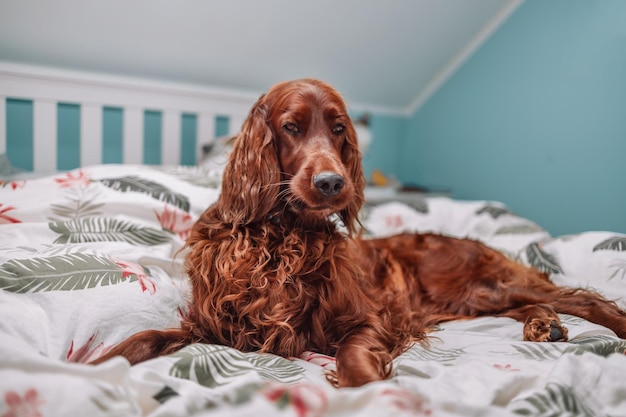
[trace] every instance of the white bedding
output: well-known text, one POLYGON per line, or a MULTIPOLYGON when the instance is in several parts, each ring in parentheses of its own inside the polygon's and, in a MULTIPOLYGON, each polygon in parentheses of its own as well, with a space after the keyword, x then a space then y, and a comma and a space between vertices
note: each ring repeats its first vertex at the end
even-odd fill
MULTIPOLYGON (((612 331, 576 317, 563 316, 571 339, 568 343, 537 344, 522 341, 522 324, 511 319, 490 317, 445 323, 433 334, 428 347, 417 345, 395 360, 393 379, 354 389, 334 389, 325 380, 324 371, 334 366, 333 359, 313 352, 289 360, 267 354, 245 353, 217 345, 192 345, 175 354, 132 366, 119 357, 97 366, 84 364, 140 329, 176 327, 188 292, 179 250, 194 220, 219 194, 219 174, 196 168, 107 165, 90 167, 35 180, 0 182, 0 416, 201 416, 208 415, 381 416, 388 415, 463 416, 554 415, 626 416, 626 341, 618 339, 612 331)), ((536 224, 511 214, 501 204, 482 201, 465 202, 433 197, 412 208, 397 202, 363 209, 364 226, 374 237, 406 230, 431 231, 479 239, 517 259, 546 270, 559 285, 593 287, 626 308, 626 236, 607 232, 595 232, 553 239, 536 224)))

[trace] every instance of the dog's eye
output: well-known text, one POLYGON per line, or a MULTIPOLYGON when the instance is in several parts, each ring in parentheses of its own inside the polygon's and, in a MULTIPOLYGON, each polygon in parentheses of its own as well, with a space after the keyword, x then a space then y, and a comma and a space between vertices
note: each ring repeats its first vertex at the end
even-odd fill
POLYGON ((283 125, 283 129, 291 133, 299 133, 299 129, 297 125, 293 123, 287 123, 283 125))
POLYGON ((335 134, 339 134, 344 133, 346 129, 345 125, 340 124, 333 126, 332 132, 335 134))

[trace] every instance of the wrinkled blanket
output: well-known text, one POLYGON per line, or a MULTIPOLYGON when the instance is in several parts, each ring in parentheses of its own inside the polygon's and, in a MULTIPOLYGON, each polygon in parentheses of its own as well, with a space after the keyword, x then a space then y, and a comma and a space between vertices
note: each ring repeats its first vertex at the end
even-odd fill
MULTIPOLYGON (((244 353, 220 345, 194 344, 176 353, 133 366, 120 357, 94 367, 86 364, 138 330, 176 326, 184 311, 189 291, 182 264, 184 254, 178 253, 195 219, 219 196, 220 174, 202 168, 105 165, 94 166, 39 179, 0 181, 0 416, 202 416, 215 415, 372 416, 399 415, 456 416, 557 415, 626 416, 626 341, 618 339, 612 331, 574 316, 562 316, 570 335, 569 343, 531 343, 522 341, 522 324, 507 318, 490 317, 444 323, 431 335, 430 346, 416 345, 396 359, 393 378, 356 389, 335 389, 325 380, 325 372, 334 367, 334 359, 311 351, 298 358, 283 358, 268 354, 244 353)), ((478 239, 516 259, 547 272, 558 285, 592 287, 626 307, 626 236, 608 232, 594 232, 554 238, 533 222, 515 215, 499 202, 459 201, 447 198, 426 198, 411 206, 395 203, 364 207, 361 218, 369 236, 381 236, 404 231, 428 231, 478 239)))

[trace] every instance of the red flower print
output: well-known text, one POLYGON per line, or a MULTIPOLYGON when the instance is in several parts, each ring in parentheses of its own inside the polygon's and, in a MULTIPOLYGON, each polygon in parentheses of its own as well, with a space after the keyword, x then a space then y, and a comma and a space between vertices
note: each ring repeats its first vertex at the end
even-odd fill
POLYGON ((16 181, 4 181, 0 180, 0 188, 10 187, 13 191, 19 188, 24 188, 26 184, 26 180, 16 181))
POLYGON ((15 207, 9 206, 4 206, 1 202, 0 204, 0 224, 15 223, 21 223, 21 221, 20 220, 10 216, 6 215, 7 211, 15 210, 15 207))
POLYGON ((306 351, 299 358, 303 360, 320 366, 324 368, 330 365, 335 364, 335 358, 325 355, 313 352, 306 351))
POLYGON ((103 341, 94 347, 93 344, 97 337, 98 333, 96 331, 88 340, 88 341, 76 350, 74 350, 74 342, 73 339, 66 355, 66 361, 74 363, 88 363, 95 359, 96 359, 105 354, 113 347, 111 346, 105 347, 103 341))
POLYGON ((41 417, 42 415, 38 408, 45 403, 43 400, 38 399, 38 393, 34 388, 29 388, 22 398, 16 391, 7 391, 4 396, 4 400, 8 408, 8 410, 1 417, 41 417))
POLYGON ((421 415, 428 416, 432 415, 432 410, 427 405, 425 400, 419 396, 408 391, 393 388, 389 388, 381 391, 381 396, 384 397, 389 398, 394 406, 399 410, 404 411, 413 411, 417 415, 421 415))
POLYGON ((262 393, 268 400, 276 404, 280 410, 290 405, 294 408, 298 417, 311 417, 322 416, 328 407, 328 399, 325 392, 321 388, 308 384, 284 385, 271 384, 262 393))
POLYGON ((190 235, 194 220, 190 214, 177 208, 170 209, 168 205, 165 205, 163 211, 159 214, 155 209, 155 213, 159 222, 163 228, 177 234, 183 241, 190 235))
POLYGON ((507 371, 520 371, 520 369, 514 368, 509 364, 504 365, 498 364, 493 364, 493 367, 500 370, 507 371))
POLYGON ((399 215, 390 215, 385 217, 385 222, 387 227, 392 227, 397 228, 402 226, 403 224, 403 220, 401 216, 399 215))
POLYGON ((59 178, 55 178, 55 182, 62 188, 67 188, 75 186, 88 185, 90 184, 90 179, 82 169, 75 172, 67 172, 63 177, 59 178))
POLYGON ((143 292, 147 291, 151 294, 154 294, 156 291, 156 284, 146 273, 145 269, 140 265, 132 262, 117 260, 113 261, 123 269, 122 278, 124 279, 129 276, 136 275, 138 279, 140 285, 143 292))

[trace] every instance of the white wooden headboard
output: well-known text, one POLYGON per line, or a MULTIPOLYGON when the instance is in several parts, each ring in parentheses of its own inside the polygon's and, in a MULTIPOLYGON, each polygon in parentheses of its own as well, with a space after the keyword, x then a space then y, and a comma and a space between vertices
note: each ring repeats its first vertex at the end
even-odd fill
MULTIPOLYGON (((108 108, 121 109, 123 126, 120 140, 122 163, 140 164, 145 162, 146 136, 144 130, 146 113, 158 114, 160 123, 160 163, 164 165, 181 164, 183 115, 193 115, 195 140, 191 142, 195 148, 192 152, 197 158, 201 156, 201 147, 216 138, 216 120, 228 120, 228 131, 222 134, 234 134, 239 130, 250 108, 259 96, 247 93, 181 84, 31 66, 0 61, 0 154, 6 153, 12 163, 17 166, 30 163, 34 172, 51 172, 57 170, 58 143, 58 114, 59 104, 68 103, 79 109, 79 161, 75 164, 82 166, 103 163, 103 111, 108 108), (7 120, 8 106, 22 100, 32 106, 32 120, 7 120), (16 132, 26 131, 24 138, 16 138, 16 132), (20 148, 19 152, 15 151, 12 159, 12 148, 20 148), (33 126, 18 126, 30 122, 33 126), (31 140, 32 144, 20 143, 31 140)), ((190 146, 188 140, 184 146, 190 146)))

